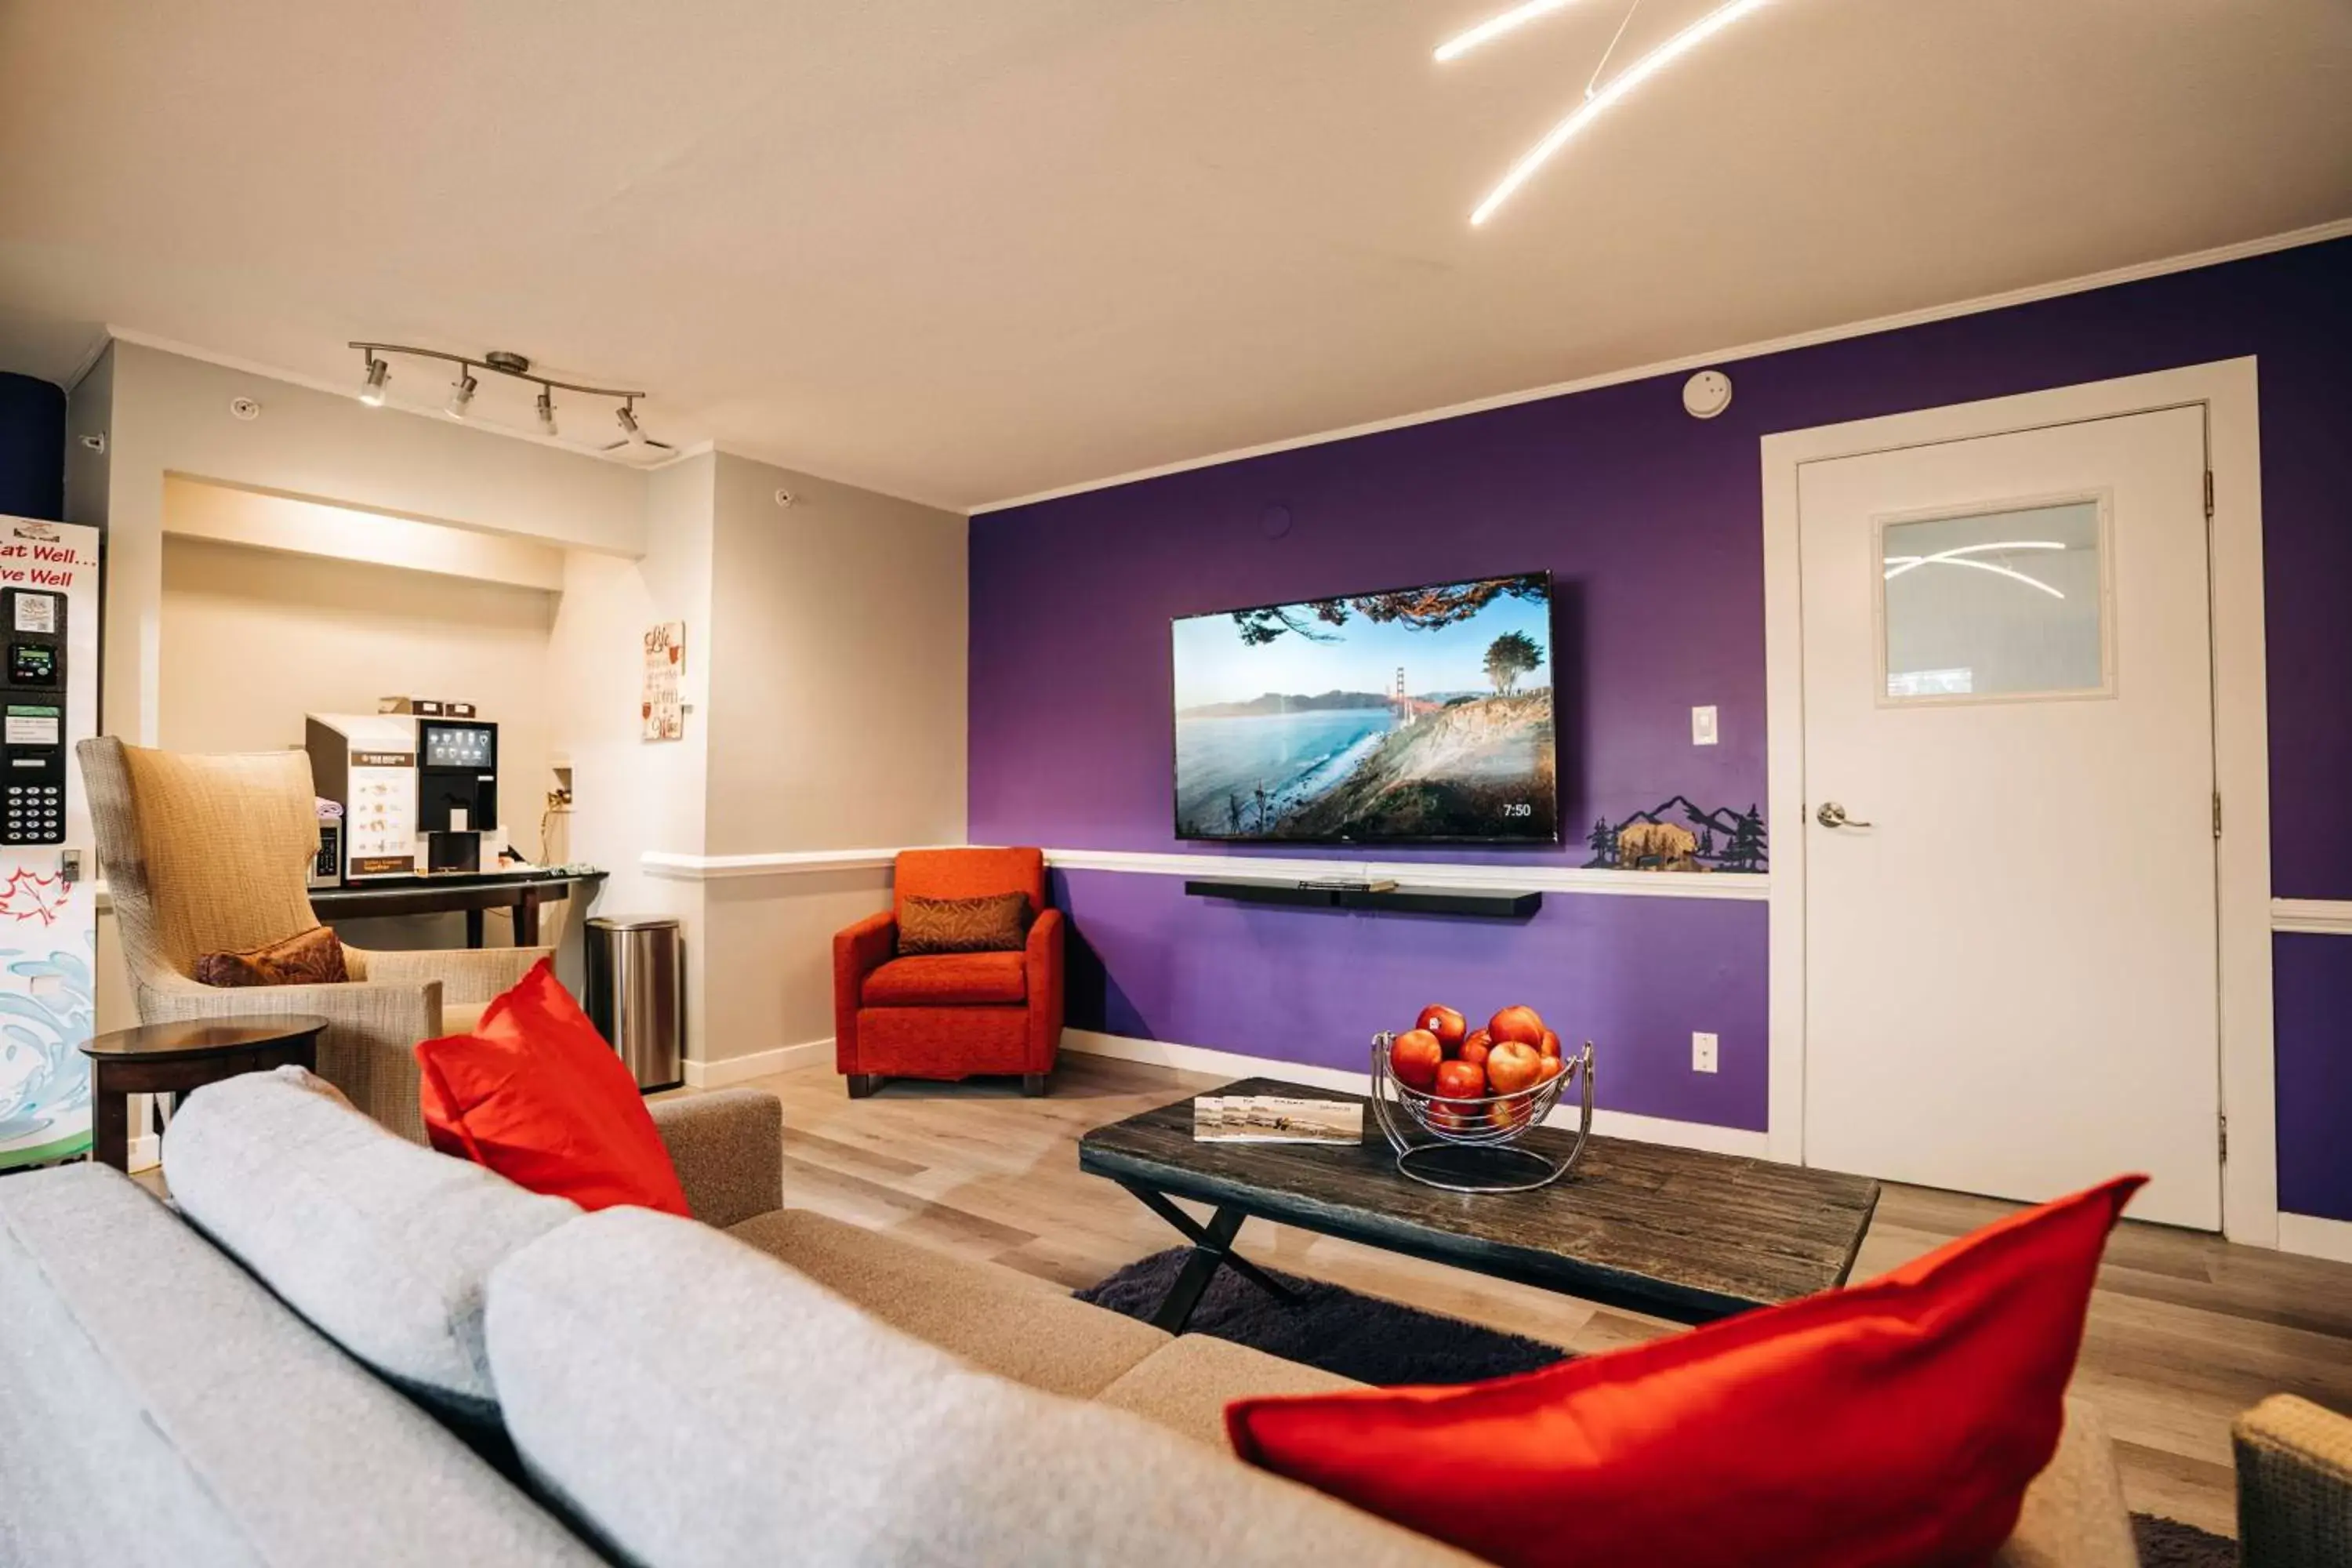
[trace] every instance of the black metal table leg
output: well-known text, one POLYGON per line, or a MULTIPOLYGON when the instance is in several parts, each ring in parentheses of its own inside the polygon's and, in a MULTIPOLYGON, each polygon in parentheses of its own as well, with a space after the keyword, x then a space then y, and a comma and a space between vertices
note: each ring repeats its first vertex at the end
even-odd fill
POLYGON ((1294 1300, 1300 1293, 1233 1251, 1231 1246, 1246 1215, 1237 1209, 1220 1208, 1204 1227, 1163 1194, 1149 1188, 1122 1183, 1126 1189, 1193 1244, 1193 1251, 1152 1320, 1154 1325, 1171 1334, 1180 1333, 1220 1267, 1229 1266, 1254 1284, 1282 1300, 1294 1300))
POLYGON ((1231 1258, 1227 1248, 1244 1216, 1235 1210, 1221 1209, 1208 1226, 1152 1319, 1153 1325, 1172 1335, 1181 1334, 1219 1268, 1231 1258))

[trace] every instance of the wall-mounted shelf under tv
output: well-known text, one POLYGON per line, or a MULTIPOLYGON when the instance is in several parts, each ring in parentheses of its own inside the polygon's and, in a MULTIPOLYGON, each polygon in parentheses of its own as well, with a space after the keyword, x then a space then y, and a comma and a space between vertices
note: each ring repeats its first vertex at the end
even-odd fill
POLYGON ((1190 896, 1267 904, 1505 919, 1526 919, 1541 907, 1541 891, 1447 887, 1347 886, 1257 879, 1187 879, 1184 891, 1190 896))

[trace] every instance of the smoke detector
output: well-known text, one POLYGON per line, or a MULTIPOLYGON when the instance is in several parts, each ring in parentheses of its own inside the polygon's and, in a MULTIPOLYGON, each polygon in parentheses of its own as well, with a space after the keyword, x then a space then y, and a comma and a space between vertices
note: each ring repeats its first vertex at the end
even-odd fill
POLYGON ((1694 375, 1685 384, 1683 400, 1686 412, 1696 418, 1711 419, 1724 412, 1732 402, 1733 389, 1729 376, 1718 371, 1707 369, 1694 375))

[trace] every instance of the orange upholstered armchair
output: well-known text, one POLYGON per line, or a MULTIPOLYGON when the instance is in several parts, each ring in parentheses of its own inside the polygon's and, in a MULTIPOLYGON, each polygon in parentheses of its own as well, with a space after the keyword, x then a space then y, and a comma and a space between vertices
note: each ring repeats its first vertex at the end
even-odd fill
POLYGON ((834 956, 836 1059, 853 1098, 869 1096, 886 1076, 948 1079, 984 1074, 1022 1075, 1025 1092, 1041 1096, 1055 1060, 1064 1018, 1064 918, 1047 904, 1043 853, 1037 848, 956 848, 904 851, 896 858, 894 908, 836 933, 834 956), (1015 892, 1026 893, 1034 915, 1024 951, 898 955, 898 915, 908 898, 966 899, 1015 892))

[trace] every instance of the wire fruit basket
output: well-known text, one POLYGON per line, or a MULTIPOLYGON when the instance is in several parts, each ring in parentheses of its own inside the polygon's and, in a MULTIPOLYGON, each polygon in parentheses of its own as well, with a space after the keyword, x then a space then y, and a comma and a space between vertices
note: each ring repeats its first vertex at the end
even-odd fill
POLYGON ((1391 1068, 1391 1032, 1374 1036, 1371 1053, 1371 1105, 1381 1131, 1392 1148, 1400 1173, 1419 1183, 1450 1191, 1473 1194, 1520 1192, 1544 1187, 1569 1174, 1580 1161, 1590 1138, 1592 1114, 1592 1044, 1588 1041, 1554 1076, 1515 1092, 1475 1098, 1444 1097, 1402 1083, 1391 1068), (1525 1146, 1521 1140, 1553 1110, 1571 1081, 1578 1087, 1581 1114, 1575 1142, 1564 1156, 1550 1155, 1525 1146))

